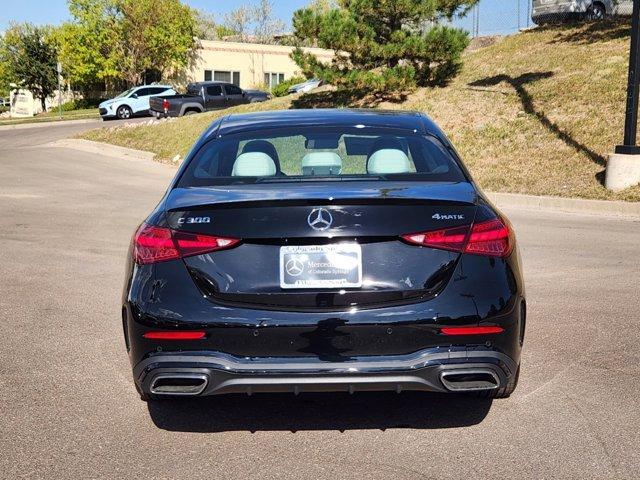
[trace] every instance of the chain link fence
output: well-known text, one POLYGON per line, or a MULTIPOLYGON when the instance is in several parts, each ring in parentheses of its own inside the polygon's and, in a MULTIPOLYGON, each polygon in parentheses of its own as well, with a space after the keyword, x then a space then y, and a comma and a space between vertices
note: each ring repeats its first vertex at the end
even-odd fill
POLYGON ((551 23, 558 23, 573 20, 577 21, 584 20, 597 21, 609 16, 631 16, 633 0, 485 0, 481 0, 476 6, 471 9, 465 17, 453 19, 449 24, 467 30, 472 37, 490 36, 511 34, 538 24, 551 23))
POLYGON ((505 35, 517 32, 524 28, 532 27, 532 4, 531 0, 481 0, 464 18, 456 19, 453 24, 470 32, 471 37, 501 35, 505 35))

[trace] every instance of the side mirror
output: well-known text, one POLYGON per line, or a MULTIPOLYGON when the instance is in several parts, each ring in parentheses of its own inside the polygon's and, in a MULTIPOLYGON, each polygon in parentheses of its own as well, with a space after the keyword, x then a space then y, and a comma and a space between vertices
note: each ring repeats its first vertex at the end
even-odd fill
POLYGON ((243 91, 242 93, 242 97, 246 97, 246 92, 243 91))
POLYGON ((136 93, 135 93, 130 96, 135 99, 139 98, 138 97, 138 94, 136 93))

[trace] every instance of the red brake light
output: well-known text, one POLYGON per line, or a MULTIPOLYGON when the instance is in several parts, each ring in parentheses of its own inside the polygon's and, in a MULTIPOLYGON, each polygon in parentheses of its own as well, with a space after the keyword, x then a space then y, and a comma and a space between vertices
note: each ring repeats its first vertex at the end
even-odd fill
POLYGON ((459 252, 463 250, 467 236, 468 236, 469 226, 456 227, 401 236, 403 239, 411 243, 436 248, 455 251, 459 252))
POLYGON ((442 334, 449 335, 473 335, 494 334, 501 333, 505 330, 501 327, 497 326, 480 326, 476 327, 459 327, 441 328, 440 331, 442 334))
POLYGON ((489 221, 468 225, 412 234, 402 235, 401 238, 410 243, 423 246, 473 254, 490 256, 505 257, 511 252, 512 246, 511 234, 506 223, 499 219, 494 219, 489 221))
POLYGON ((153 226, 143 223, 139 228, 134 236, 133 243, 133 255, 135 262, 142 265, 177 259, 232 247, 241 241, 237 239, 174 231, 167 228, 153 226))
POLYGON ((134 253, 133 251, 134 260, 139 264, 147 264, 176 259, 181 257, 175 245, 171 236, 171 229, 156 227, 149 225, 143 223, 134 236, 134 253))
POLYGON ((506 224, 499 219, 496 219, 480 223, 474 224, 464 252, 475 254, 502 257, 508 256, 512 248, 512 244, 510 232, 506 224))
POLYGON ((169 110, 169 101, 167 99, 163 99, 162 106, 163 110, 169 110))
POLYGON ((162 340, 196 340, 201 339, 205 337, 205 331, 151 331, 144 334, 143 333, 143 337, 147 339, 162 340))

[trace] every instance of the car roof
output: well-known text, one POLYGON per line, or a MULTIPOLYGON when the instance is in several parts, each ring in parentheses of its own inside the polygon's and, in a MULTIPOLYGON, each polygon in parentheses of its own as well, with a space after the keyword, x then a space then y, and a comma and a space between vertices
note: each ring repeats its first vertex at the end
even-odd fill
POLYGON ((361 125, 374 128, 391 128, 399 130, 418 131, 424 134, 430 134, 443 139, 444 135, 431 119, 419 112, 411 111, 400 111, 369 109, 302 109, 298 110, 286 110, 255 112, 243 114, 232 114, 214 122, 204 136, 206 138, 213 134, 225 135, 247 131, 285 127, 292 125, 301 126, 312 126, 316 125, 331 126, 352 126, 361 125))
POLYGON ((190 85, 232 85, 232 83, 231 82, 221 81, 204 81, 200 82, 192 82, 188 84, 190 85))
POLYGON ((152 87, 157 88, 173 88, 173 87, 169 85, 155 84, 151 84, 147 85, 142 85, 132 88, 135 90, 142 88, 148 88, 152 87))

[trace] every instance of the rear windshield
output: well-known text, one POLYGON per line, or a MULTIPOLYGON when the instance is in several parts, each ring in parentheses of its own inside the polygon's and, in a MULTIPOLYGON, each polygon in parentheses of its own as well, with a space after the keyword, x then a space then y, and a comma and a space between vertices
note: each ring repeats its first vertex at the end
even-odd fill
POLYGON ((217 138, 205 144, 193 157, 178 182, 178 187, 225 185, 241 183, 273 183, 355 180, 401 180, 441 182, 461 182, 467 180, 450 152, 434 137, 385 129, 309 127, 290 127, 285 130, 257 131, 217 138))

